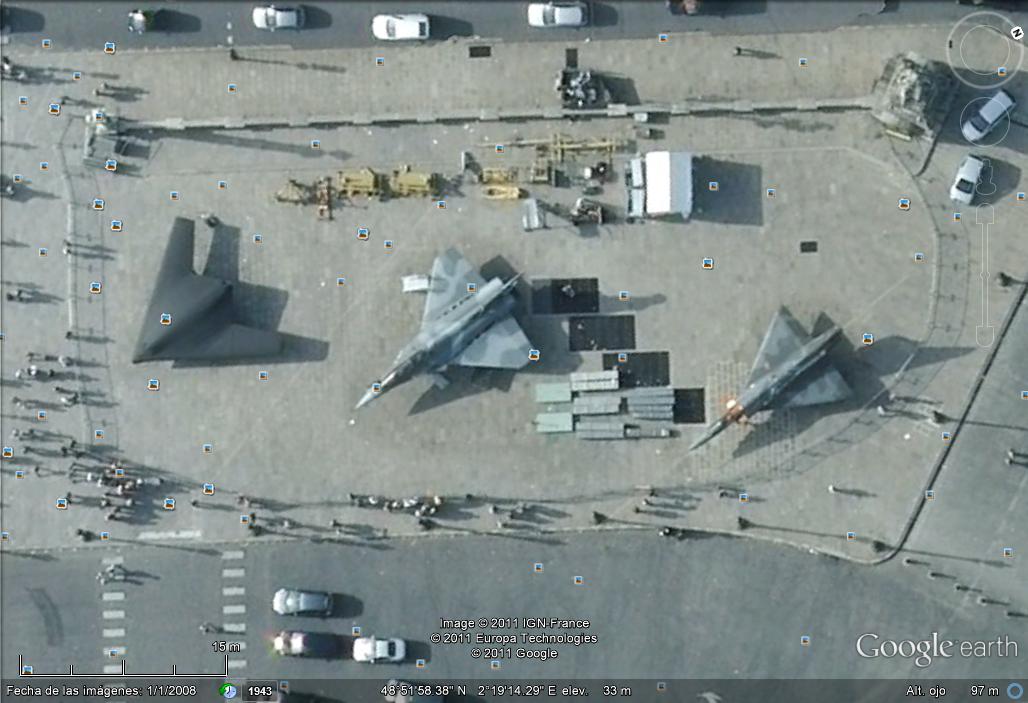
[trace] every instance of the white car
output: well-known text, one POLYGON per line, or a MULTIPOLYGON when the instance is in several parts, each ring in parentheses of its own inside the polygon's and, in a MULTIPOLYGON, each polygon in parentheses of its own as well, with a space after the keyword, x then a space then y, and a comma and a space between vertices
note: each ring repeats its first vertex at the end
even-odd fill
POLYGON ((969 154, 963 161, 958 169, 955 179, 950 191, 950 197, 954 201, 970 205, 974 199, 985 165, 984 160, 969 154))
POLYGON ((1003 90, 999 90, 983 103, 975 103, 978 108, 961 126, 961 130, 965 138, 972 142, 977 142, 989 134, 1001 120, 1005 116, 1015 108, 1016 103, 1010 94, 1003 90))
POLYGON ((353 660, 361 662, 377 662, 381 661, 394 662, 401 662, 406 656, 405 643, 402 639, 394 638, 379 638, 372 637, 361 637, 354 640, 353 647, 353 660))
POLYGON ((274 31, 278 29, 298 29, 303 27, 305 16, 302 8, 278 7, 274 5, 254 7, 252 14, 253 24, 259 29, 274 31))
POLYGON ((588 10, 585 2, 548 2, 544 3, 531 3, 528 7, 528 26, 540 28, 563 27, 584 27, 588 22, 588 10))
POLYGON ((272 601, 272 607, 275 612, 282 615, 294 615, 313 614, 325 616, 332 613, 332 597, 328 593, 316 591, 307 591, 291 588, 280 588, 274 595, 272 601))
POLYGON ((285 656, 330 658, 339 655, 339 642, 336 636, 325 633, 315 633, 295 631, 282 631, 273 638, 273 648, 276 653, 285 656))
POLYGON ((372 23, 372 31, 375 38, 386 41, 403 40, 424 40, 429 38, 430 32, 430 25, 428 16, 424 14, 385 14, 375 16, 372 23))

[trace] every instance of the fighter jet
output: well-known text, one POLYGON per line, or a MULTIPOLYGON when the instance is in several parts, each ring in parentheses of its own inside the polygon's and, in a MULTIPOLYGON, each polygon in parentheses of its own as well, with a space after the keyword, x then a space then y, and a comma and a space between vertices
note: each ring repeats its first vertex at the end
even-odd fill
POLYGON ((531 344, 511 314, 516 303, 511 293, 518 280, 518 275, 503 283, 498 277, 486 282, 465 258, 453 248, 435 258, 430 278, 430 285, 420 330, 409 343, 401 349, 392 367, 379 382, 372 385, 357 403, 356 408, 360 408, 390 389, 423 372, 433 374, 437 385, 444 386, 449 382, 440 374, 449 365, 495 368, 520 369, 528 363, 531 344))
POLYGON ((282 338, 278 333, 249 327, 233 321, 232 283, 206 275, 198 275, 193 269, 195 224, 193 220, 179 217, 175 219, 132 359, 134 363, 154 360, 213 361, 264 356, 276 353, 282 348, 282 338))
POLYGON ((804 342, 807 337, 789 312, 784 307, 776 313, 763 339, 746 386, 735 398, 728 401, 726 413, 707 429, 704 434, 689 447, 691 451, 708 442, 730 425, 767 408, 806 406, 836 402, 847 398, 852 392, 836 368, 826 363, 820 363, 826 354, 828 347, 841 329, 836 326, 804 342))

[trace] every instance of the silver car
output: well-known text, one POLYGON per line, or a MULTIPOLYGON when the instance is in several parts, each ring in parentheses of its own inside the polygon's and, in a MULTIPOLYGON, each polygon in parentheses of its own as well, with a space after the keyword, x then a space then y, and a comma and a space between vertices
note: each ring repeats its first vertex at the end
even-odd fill
POLYGON ((280 615, 301 615, 310 614, 326 616, 332 612, 332 596, 326 592, 311 591, 289 588, 280 588, 273 596, 272 609, 280 615))
POLYGON ((271 31, 275 31, 279 29, 299 29, 303 27, 305 22, 305 14, 302 7, 280 7, 273 5, 255 7, 252 12, 252 20, 256 28, 271 31))

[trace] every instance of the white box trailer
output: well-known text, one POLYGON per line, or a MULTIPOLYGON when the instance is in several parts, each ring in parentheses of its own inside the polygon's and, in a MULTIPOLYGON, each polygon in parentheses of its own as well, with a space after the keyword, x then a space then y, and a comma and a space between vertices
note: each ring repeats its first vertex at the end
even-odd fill
POLYGON ((691 214, 693 203, 693 182, 692 153, 686 152, 654 151, 630 160, 626 175, 628 217, 637 219, 648 218, 673 217, 688 220, 691 214))

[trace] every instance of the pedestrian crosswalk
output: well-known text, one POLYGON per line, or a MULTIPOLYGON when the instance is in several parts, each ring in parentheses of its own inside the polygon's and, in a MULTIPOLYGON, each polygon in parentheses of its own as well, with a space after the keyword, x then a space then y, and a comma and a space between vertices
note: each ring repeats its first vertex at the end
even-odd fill
POLYGON ((220 630, 227 635, 226 640, 230 646, 228 668, 236 673, 245 668, 247 663, 242 653, 246 650, 245 636, 246 632, 245 616, 246 612, 245 597, 247 588, 240 583, 246 576, 246 570, 242 563, 245 558, 245 550, 229 550, 222 553, 222 609, 223 623, 220 630), (234 651, 234 646, 238 646, 238 652, 234 651))
MULTIPOLYGON (((127 628, 125 624, 125 609, 102 609, 101 614, 102 620, 101 633, 104 644, 102 651, 103 662, 102 669, 105 674, 120 674, 127 649, 127 628)), ((126 592, 120 589, 124 579, 124 557, 120 555, 108 555, 101 558, 97 579, 101 589, 101 602, 105 604, 112 603, 124 604, 126 600, 126 592)))

